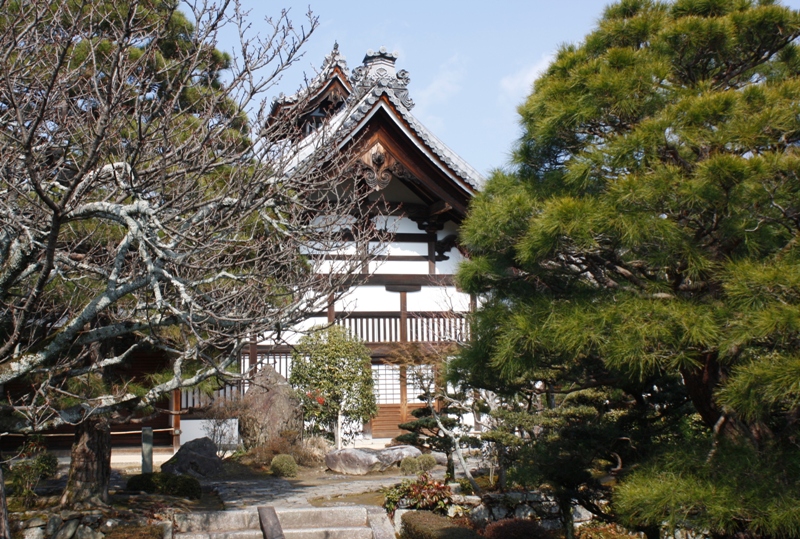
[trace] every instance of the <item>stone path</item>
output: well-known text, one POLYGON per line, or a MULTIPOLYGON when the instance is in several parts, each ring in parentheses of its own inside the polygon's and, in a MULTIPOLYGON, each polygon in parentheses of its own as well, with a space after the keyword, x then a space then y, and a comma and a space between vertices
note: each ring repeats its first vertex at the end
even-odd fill
MULTIPOLYGON (((375 492, 383 488, 392 486, 413 477, 401 475, 397 469, 397 473, 372 474, 364 476, 350 476, 328 473, 308 479, 286 479, 267 477, 249 480, 245 479, 218 479, 206 481, 205 485, 217 492, 223 502, 225 510, 250 509, 263 505, 272 505, 278 508, 303 508, 314 507, 308 500, 327 499, 334 499, 341 496, 375 492)), ((445 467, 439 466, 432 471, 432 475, 439 480, 444 480, 445 467)), ((463 476, 457 468, 456 477, 463 476)))
POLYGON ((216 480, 207 483, 217 492, 223 502, 226 510, 247 509, 262 505, 272 505, 278 508, 302 508, 313 507, 309 500, 320 498, 332 498, 344 495, 374 492, 397 483, 409 477, 397 474, 373 476, 352 477, 334 474, 315 478, 312 483, 301 480, 289 480, 277 478, 260 478, 256 480, 216 480))

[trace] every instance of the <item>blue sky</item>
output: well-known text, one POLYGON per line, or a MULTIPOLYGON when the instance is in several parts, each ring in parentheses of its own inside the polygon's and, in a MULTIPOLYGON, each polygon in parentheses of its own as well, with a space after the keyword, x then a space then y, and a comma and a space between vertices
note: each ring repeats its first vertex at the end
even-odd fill
MULTIPOLYGON (((350 0, 316 2, 289 0, 274 2, 242 0, 243 7, 250 10, 254 28, 267 16, 278 14, 282 8, 290 9, 293 21, 300 23, 309 6, 321 22, 299 63, 285 75, 277 92, 293 93, 303 81, 305 74, 312 77, 336 40, 351 69, 359 65, 368 49, 386 48, 399 54, 398 69, 408 69, 411 78, 410 93, 416 104, 412 112, 442 140, 483 174, 507 164, 513 143, 519 135, 516 108, 530 92, 535 75, 545 67, 560 44, 580 41, 594 26, 608 2, 595 0, 497 0, 493 1, 409 0, 401 2, 369 2, 350 0)), ((800 0, 784 0, 784 5, 800 10, 800 0)), ((223 40, 219 48, 229 48, 223 40)))

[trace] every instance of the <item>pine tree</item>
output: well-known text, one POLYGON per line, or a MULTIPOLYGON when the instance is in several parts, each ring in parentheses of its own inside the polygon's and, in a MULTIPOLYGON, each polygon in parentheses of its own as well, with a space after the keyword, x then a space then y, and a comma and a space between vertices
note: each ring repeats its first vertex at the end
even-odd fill
MULTIPOLYGON (((462 232, 473 258, 460 269, 459 282, 469 292, 486 294, 488 300, 476 315, 476 339, 459 365, 479 384, 478 362, 489 362, 496 380, 527 378, 544 382, 540 394, 558 397, 538 409, 561 409, 565 417, 577 411, 568 395, 602 392, 573 424, 584 429, 605 420, 617 440, 636 441, 618 472, 624 480, 614 491, 611 517, 648 530, 666 523, 718 535, 800 537, 800 485, 797 480, 797 419, 800 414, 800 281, 798 239, 800 107, 800 14, 771 1, 679 0, 669 3, 646 0, 624 0, 607 7, 597 27, 580 45, 564 45, 519 110, 524 130, 509 171, 497 171, 474 202, 462 232)), ((585 458, 575 465, 590 473, 592 453, 613 462, 614 445, 599 440, 586 447, 571 443, 568 451, 585 458)), ((555 462, 547 445, 531 444, 540 460, 555 462)), ((536 432, 565 434, 557 424, 536 432)))

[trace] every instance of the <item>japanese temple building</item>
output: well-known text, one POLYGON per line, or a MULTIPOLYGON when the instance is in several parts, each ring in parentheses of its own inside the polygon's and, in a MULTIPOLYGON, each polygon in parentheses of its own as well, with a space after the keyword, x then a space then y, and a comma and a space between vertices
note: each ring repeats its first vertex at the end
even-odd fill
MULTIPOLYGON (((484 181, 481 175, 426 128, 410 113, 414 106, 408 90, 409 74, 395 67, 397 56, 383 49, 367 52, 361 65, 350 71, 336 44, 324 61, 321 72, 300 94, 280 98, 273 104, 272 117, 279 115, 282 107, 291 107, 302 100, 310 112, 305 115, 299 133, 310 138, 324 117, 337 129, 344 130, 343 145, 350 145, 355 165, 370 188, 370 200, 380 201, 385 211, 373 219, 392 233, 382 255, 372 262, 356 286, 317 317, 308 319, 303 328, 333 323, 344 325, 370 348, 380 414, 364 430, 375 438, 399 435, 398 424, 409 420, 411 408, 422 405, 417 397, 420 392, 413 379, 407 377, 406 368, 386 361, 399 343, 415 342, 434 347, 450 341, 464 341, 469 331, 465 315, 474 305, 474 299, 456 289, 453 276, 464 255, 458 248, 458 232, 471 198, 484 181)), ((296 336, 284 334, 278 344, 267 339, 251 345, 243 357, 243 372, 268 363, 287 378, 290 372, 292 345, 296 336)), ((183 391, 182 408, 191 405, 191 391, 183 391)), ((325 259, 331 261, 347 254, 329 253, 325 259)))

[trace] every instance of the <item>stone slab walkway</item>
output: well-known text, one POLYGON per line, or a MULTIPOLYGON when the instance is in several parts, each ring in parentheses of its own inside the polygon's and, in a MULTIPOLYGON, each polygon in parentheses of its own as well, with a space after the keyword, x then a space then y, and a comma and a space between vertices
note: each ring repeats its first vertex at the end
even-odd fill
POLYGON ((352 477, 332 474, 324 477, 318 477, 310 482, 302 480, 289 480, 278 478, 262 478, 251 480, 218 480, 210 481, 206 484, 215 490, 223 502, 225 510, 248 509, 263 505, 272 505, 278 508, 307 508, 313 505, 308 501, 320 498, 332 498, 345 495, 373 492, 400 482, 409 477, 398 474, 352 477))

